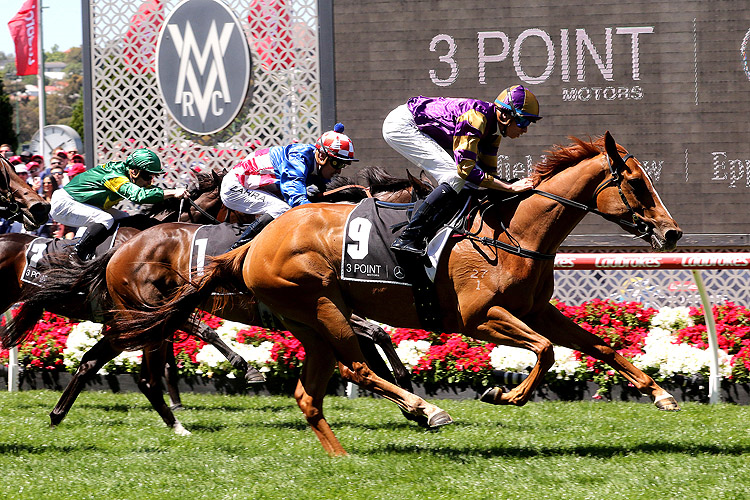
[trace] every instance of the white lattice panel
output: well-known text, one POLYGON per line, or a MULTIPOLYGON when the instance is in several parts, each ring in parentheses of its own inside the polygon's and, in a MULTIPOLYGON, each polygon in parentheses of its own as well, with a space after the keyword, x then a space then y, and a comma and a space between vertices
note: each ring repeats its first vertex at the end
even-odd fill
MULTIPOLYGON (((570 305, 577 305, 585 301, 609 298, 618 301, 631 301, 640 302, 649 307, 699 306, 701 301, 690 271, 682 270, 663 270, 649 271, 643 270, 611 271, 557 270, 555 274, 555 297, 570 305)), ((715 304, 730 301, 746 306, 750 304, 750 271, 738 270, 702 270, 701 275, 711 302, 715 304)))
POLYGON ((260 144, 265 147, 295 142, 313 142, 320 134, 320 102, 317 30, 317 2, 313 0, 228 0, 224 2, 238 15, 248 39, 253 65, 251 91, 239 115, 228 128, 210 136, 195 136, 180 128, 169 115, 160 96, 153 67, 159 29, 165 17, 179 3, 174 0, 92 0, 90 6, 93 88, 94 137, 85 139, 95 141, 96 164, 113 159, 123 159, 132 148, 148 147, 158 151, 168 171, 159 183, 169 186, 185 184, 189 179, 188 168, 196 165, 217 168, 229 167, 260 144))

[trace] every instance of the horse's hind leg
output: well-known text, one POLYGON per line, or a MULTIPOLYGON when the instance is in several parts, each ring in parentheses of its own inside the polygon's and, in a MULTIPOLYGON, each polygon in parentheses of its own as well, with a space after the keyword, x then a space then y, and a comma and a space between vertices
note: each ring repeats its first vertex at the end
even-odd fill
POLYGON ((587 331, 565 316, 556 308, 549 303, 542 313, 529 320, 530 324, 536 325, 539 331, 555 344, 577 350, 608 364, 625 377, 640 393, 651 396, 658 409, 669 411, 677 411, 681 408, 673 396, 661 387, 649 376, 639 369, 617 352, 607 343, 599 337, 587 331))
POLYGON ((56 426, 64 419, 67 414, 87 382, 92 379, 101 368, 107 363, 116 357, 122 350, 115 348, 105 336, 90 349, 85 353, 77 370, 66 387, 57 404, 50 414, 51 426, 56 426))
POLYGON ((350 322, 355 333, 368 363, 376 374, 388 381, 396 384, 412 393, 413 389, 410 373, 398 356, 393 345, 390 335, 378 326, 356 315, 352 315, 350 322), (382 350, 391 366, 392 376, 374 345, 379 346, 382 350))
POLYGON ((437 427, 451 423, 452 419, 445 411, 417 396, 381 378, 370 369, 365 360, 350 324, 334 301, 326 297, 322 297, 317 300, 317 310, 318 332, 332 346, 339 361, 342 377, 395 403, 403 410, 414 415, 422 415, 427 417, 429 427, 437 427))
POLYGON ((310 426, 326 451, 330 456, 346 455, 346 451, 335 436, 323 413, 323 399, 327 390, 327 386, 334 369, 336 360, 330 346, 325 342, 312 330, 296 323, 290 330, 304 346, 306 355, 304 363, 297 386, 294 392, 295 399, 310 426))
POLYGON ((158 347, 148 347, 144 349, 138 386, 168 427, 172 428, 177 435, 190 435, 190 432, 182 426, 166 403, 162 393, 160 380, 165 366, 167 349, 172 349, 172 342, 164 342, 158 347))
POLYGON ((220 337, 215 330, 203 323, 196 321, 190 320, 183 325, 185 331, 194 335, 204 341, 214 346, 221 354, 225 356, 232 366, 239 371, 245 374, 245 380, 250 384, 264 383, 266 380, 263 374, 258 371, 255 367, 250 365, 238 354, 231 349, 220 337))
MULTIPOLYGON (((390 335, 381 328, 374 324, 353 314, 350 322, 353 330, 357 336, 360 348, 370 368, 379 376, 390 383, 394 383, 409 392, 414 392, 410 374, 398 356, 394 347, 390 335), (380 346, 391 366, 393 373, 387 367, 375 345, 380 346)), ((427 418, 421 415, 414 415, 405 411, 401 410, 406 419, 415 422, 422 427, 428 427, 427 418)))
POLYGON ((174 349, 167 349, 166 351, 164 375, 167 390, 170 402, 170 409, 174 411, 183 409, 178 385, 179 383, 179 378, 177 370, 176 359, 174 353, 174 349))

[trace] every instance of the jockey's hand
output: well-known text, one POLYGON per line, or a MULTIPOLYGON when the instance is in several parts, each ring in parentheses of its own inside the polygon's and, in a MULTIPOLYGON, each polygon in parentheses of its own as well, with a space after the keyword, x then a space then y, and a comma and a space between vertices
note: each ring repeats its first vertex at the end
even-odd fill
POLYGON ((168 189, 164 189, 164 197, 167 198, 181 198, 185 196, 187 192, 188 191, 184 188, 172 188, 168 189))
POLYGON ((309 199, 313 199, 321 197, 322 195, 320 188, 316 185, 314 184, 310 184, 312 185, 307 186, 306 190, 307 198, 309 199))
POLYGON ((529 190, 534 188, 533 180, 529 177, 518 180, 508 186, 511 192, 521 192, 529 190))

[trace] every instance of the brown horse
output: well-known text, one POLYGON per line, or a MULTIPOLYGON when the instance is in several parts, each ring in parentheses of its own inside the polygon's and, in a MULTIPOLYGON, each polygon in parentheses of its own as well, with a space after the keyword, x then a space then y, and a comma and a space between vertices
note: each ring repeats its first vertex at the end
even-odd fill
MULTIPOLYGON (((35 239, 35 235, 14 233, 0 235, 0 277, 5 285, 0 292, 0 306, 3 311, 25 297, 35 297, 23 311, 24 315, 33 327, 45 309, 64 316, 86 320, 97 320, 102 312, 84 299, 85 292, 81 287, 69 289, 68 295, 50 298, 45 294, 46 290, 20 280, 26 263, 27 246, 35 239)), ((209 224, 214 222, 223 206, 218 196, 221 179, 215 172, 196 174, 196 183, 188 189, 188 198, 182 201, 171 199, 155 206, 146 212, 146 217, 135 216, 123 219, 116 235, 114 246, 118 246, 148 227, 153 226, 155 221, 172 220, 192 220, 199 223, 209 224)), ((228 347, 214 331, 202 324, 191 324, 187 332, 215 346, 230 362, 236 369, 246 374, 246 378, 252 382, 262 380, 262 376, 242 358, 228 347)), ((143 365, 138 385, 148 398, 152 400, 154 390, 149 383, 155 378, 148 363, 143 365)), ((169 369, 166 375, 167 386, 172 400, 179 400, 175 369, 169 369)), ((23 340, 9 336, 12 331, 2 330, 2 344, 12 348, 23 340)), ((58 264, 67 269, 72 265, 66 256, 60 255, 58 264)), ((171 361, 170 368, 174 368, 174 354, 166 359, 171 361)), ((161 400, 161 391, 157 394, 161 400)))
POLYGON ((25 181, 17 176, 12 165, 0 153, 0 217, 10 221, 20 219, 26 230, 31 231, 46 223, 49 215, 50 205, 25 181))
MULTIPOLYGON (((28 328, 34 324, 45 305, 51 303, 64 303, 83 293, 95 298, 99 307, 143 309, 158 307, 184 283, 189 272, 192 240, 200 225, 166 223, 143 231, 103 257, 76 267, 61 267, 49 271, 49 285, 44 290, 22 296, 23 303, 14 322, 5 330, 4 342, 10 344, 20 342, 28 328)), ((144 349, 142 369, 142 390, 167 425, 180 434, 188 434, 165 403, 159 389, 159 380, 166 356, 172 347, 163 341, 172 334, 145 335, 122 342, 117 336, 108 334, 118 330, 112 327, 84 357, 79 367, 50 416, 53 426, 62 421, 85 384, 101 367, 125 349, 144 349)), ((432 187, 425 178, 417 179, 408 174, 408 179, 393 178, 377 167, 360 171, 369 194, 383 200, 402 202, 427 195, 432 187)), ((383 376, 389 377, 387 368, 378 355, 374 345, 380 344, 394 369, 395 381, 411 388, 408 372, 395 354, 390 337, 381 329, 361 319, 354 318, 353 323, 371 362, 383 376)), ((250 325, 263 325, 257 302, 251 297, 243 297, 236 300, 210 300, 200 308, 213 311, 220 317, 250 325)), ((363 188, 345 177, 335 177, 324 194, 326 200, 351 200, 364 198, 363 188)), ((203 326, 186 317, 178 329, 193 332, 203 326)), ((410 418, 422 424, 419 418, 410 418)))
MULTIPOLYGON (((656 251, 672 250, 683 233, 667 211, 640 163, 606 133, 603 139, 588 143, 575 139, 570 147, 556 147, 533 171, 536 190, 520 197, 489 191, 480 197, 461 237, 452 239, 446 248, 435 279, 445 332, 459 332, 483 341, 525 348, 537 354, 537 362, 526 380, 507 393, 496 387, 487 391, 482 400, 497 404, 524 405, 554 361, 552 343, 576 349, 612 365, 640 391, 653 397, 658 409, 675 410, 679 408, 673 397, 604 342, 565 317, 549 301, 554 290, 553 257, 558 248, 587 212, 598 213, 631 233, 648 240, 656 251)), ((402 286, 340 280, 340 272, 344 225, 352 207, 328 205, 298 207, 278 219, 250 244, 213 260, 200 283, 188 285, 165 306, 148 314, 123 314, 123 325, 131 336, 179 321, 220 282, 242 285, 284 319, 285 326, 304 344, 307 355, 295 397, 307 420, 329 455, 346 454, 324 417, 322 407, 326 386, 337 360, 342 376, 397 403, 404 410, 432 417, 434 426, 450 422, 450 418, 436 407, 375 375, 365 362, 348 321, 353 312, 389 324, 415 327, 420 325, 411 290, 402 286)))

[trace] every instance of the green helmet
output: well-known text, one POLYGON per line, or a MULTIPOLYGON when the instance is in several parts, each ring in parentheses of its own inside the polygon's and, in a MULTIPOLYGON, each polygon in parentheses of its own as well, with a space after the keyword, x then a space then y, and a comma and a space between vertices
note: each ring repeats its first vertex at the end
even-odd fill
POLYGON ((160 159, 155 153, 148 149, 144 148, 139 148, 128 155, 125 161, 125 165, 129 168, 146 171, 153 174, 159 174, 165 172, 162 168, 160 159))

